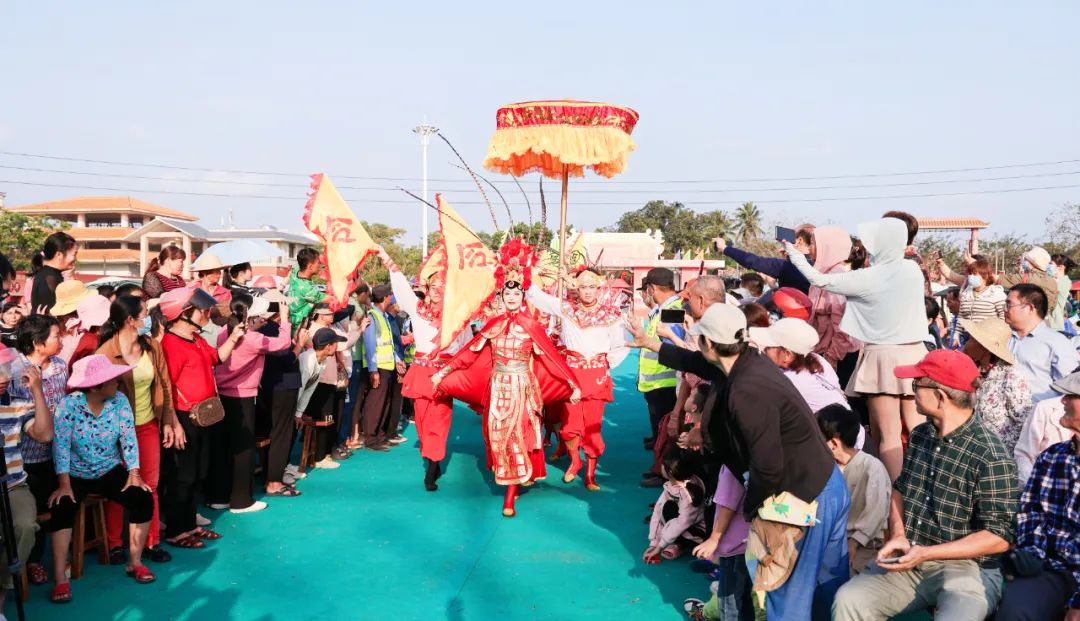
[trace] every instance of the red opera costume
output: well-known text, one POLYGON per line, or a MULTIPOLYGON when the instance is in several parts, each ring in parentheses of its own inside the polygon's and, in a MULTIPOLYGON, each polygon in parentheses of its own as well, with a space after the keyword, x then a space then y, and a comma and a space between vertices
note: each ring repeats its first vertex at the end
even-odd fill
MULTIPOLYGON (((562 300, 546 293, 535 285, 528 290, 527 299, 538 309, 559 318, 561 326, 560 339, 566 350, 566 359, 582 392, 579 403, 564 402, 557 405, 561 421, 560 438, 567 446, 572 460, 564 481, 572 482, 581 467, 578 447, 585 451, 587 466, 585 481, 588 488, 594 491, 600 489, 595 480, 596 461, 603 453, 605 447, 601 431, 604 407, 613 400, 613 385, 609 369, 620 365, 629 352, 625 342, 622 313, 618 307, 599 300, 588 307, 579 300, 562 300)), ((602 277, 587 269, 577 276, 576 283, 581 286, 601 287, 602 277)))
POLYGON ((399 307, 411 316, 415 340, 416 356, 403 380, 402 396, 413 400, 416 427, 422 457, 428 460, 425 485, 430 492, 438 490, 435 482, 441 475, 440 463, 444 460, 452 416, 452 399, 446 395, 433 399, 430 390, 431 376, 442 368, 469 340, 469 334, 463 333, 445 349, 440 350, 438 335, 441 317, 441 299, 432 304, 432 297, 444 291, 445 281, 441 273, 424 274, 429 292, 425 300, 419 299, 408 280, 380 247, 380 256, 390 273, 390 283, 399 307))
MULTIPOLYGON (((519 486, 544 478, 546 471, 541 432, 543 404, 579 398, 580 393, 573 378, 573 373, 546 334, 543 326, 521 307, 507 311, 489 321, 469 344, 432 377, 437 383, 437 395, 445 395, 468 403, 484 415, 484 432, 488 464, 495 476, 496 483, 507 486, 503 515, 515 516, 514 502, 519 486)), ((522 300, 522 292, 531 279, 529 272, 535 261, 530 248, 518 240, 511 240, 500 253, 500 267, 495 271, 499 289, 505 300, 512 289, 517 300, 522 300)))

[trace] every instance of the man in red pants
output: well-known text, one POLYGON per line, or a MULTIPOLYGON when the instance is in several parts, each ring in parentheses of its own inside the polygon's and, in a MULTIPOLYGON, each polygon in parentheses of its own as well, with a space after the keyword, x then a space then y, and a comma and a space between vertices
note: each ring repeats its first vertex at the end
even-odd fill
POLYGON ((445 457, 447 440, 451 423, 452 401, 449 397, 433 400, 420 396, 431 393, 420 388, 425 384, 429 385, 431 376, 443 367, 450 358, 472 338, 471 332, 466 330, 444 350, 437 348, 445 282, 442 272, 433 274, 427 279, 423 300, 414 291, 410 283, 383 248, 379 247, 379 255, 390 274, 390 284, 399 307, 411 316, 416 350, 415 358, 404 378, 402 386, 402 396, 413 400, 414 418, 422 457, 427 461, 424 484, 427 491, 437 491, 437 480, 441 475, 441 463, 445 457))
POLYGON ((599 491, 595 476, 598 458, 603 454, 604 446, 601 430, 603 414, 606 403, 613 401, 613 387, 609 369, 619 366, 628 354, 624 334, 622 313, 618 306, 599 300, 604 278, 595 270, 588 268, 578 271, 573 279, 568 280, 568 285, 577 292, 576 299, 560 300, 534 285, 527 292, 527 300, 540 311, 561 318, 561 341, 566 350, 566 359, 582 392, 580 402, 553 404, 562 409, 560 438, 565 444, 572 462, 564 476, 564 483, 573 483, 582 467, 580 452, 583 448, 586 458, 585 486, 591 491, 599 491))

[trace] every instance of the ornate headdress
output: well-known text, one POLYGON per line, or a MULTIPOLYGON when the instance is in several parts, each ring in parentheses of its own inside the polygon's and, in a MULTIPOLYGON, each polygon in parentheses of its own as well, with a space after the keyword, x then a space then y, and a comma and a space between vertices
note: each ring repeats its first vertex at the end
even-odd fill
POLYGON ((596 268, 586 265, 582 265, 571 270, 570 275, 576 282, 578 286, 589 285, 600 287, 604 284, 605 278, 597 273, 596 268))
POLYGON ((520 238, 513 238, 504 244, 499 252, 499 264, 495 270, 496 290, 501 290, 506 287, 526 290, 532 285, 532 268, 538 264, 538 256, 534 253, 534 249, 520 238))

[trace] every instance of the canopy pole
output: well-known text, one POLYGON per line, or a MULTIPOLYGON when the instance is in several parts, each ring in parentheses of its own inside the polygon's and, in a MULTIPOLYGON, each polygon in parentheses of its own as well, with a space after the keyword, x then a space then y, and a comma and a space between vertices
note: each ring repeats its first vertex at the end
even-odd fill
POLYGON ((558 289, 560 296, 564 288, 561 276, 566 270, 566 232, 567 210, 568 188, 568 165, 564 164, 563 167, 561 193, 560 216, 560 223, 559 268, 560 276, 558 280, 558 289))

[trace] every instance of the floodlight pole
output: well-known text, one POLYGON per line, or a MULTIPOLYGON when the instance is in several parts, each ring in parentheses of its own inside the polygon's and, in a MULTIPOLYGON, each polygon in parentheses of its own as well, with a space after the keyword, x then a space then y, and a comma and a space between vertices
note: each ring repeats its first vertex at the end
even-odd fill
POLYGON ((426 203, 428 202, 428 160, 427 155, 430 142, 430 136, 439 132, 438 128, 428 124, 425 122, 415 127, 412 131, 420 137, 420 142, 422 150, 422 197, 426 204, 421 204, 422 220, 422 238, 421 243, 422 255, 425 259, 428 254, 428 207, 426 203))

